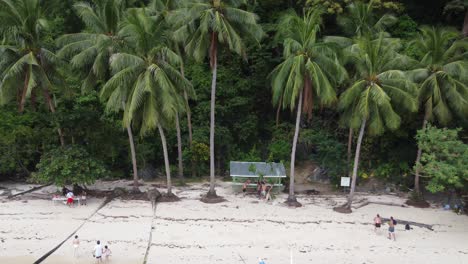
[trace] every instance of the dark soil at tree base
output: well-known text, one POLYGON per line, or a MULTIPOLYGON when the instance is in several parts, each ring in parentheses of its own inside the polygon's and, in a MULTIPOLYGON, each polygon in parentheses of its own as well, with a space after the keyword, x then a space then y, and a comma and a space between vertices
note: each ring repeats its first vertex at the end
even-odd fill
POLYGON ((345 205, 342 206, 334 207, 333 210, 340 213, 348 214, 352 213, 352 210, 345 205))
POLYGON ((427 201, 423 200, 416 200, 410 199, 406 201, 406 204, 414 207, 421 208, 426 208, 430 207, 430 205, 427 201))
POLYGON ((222 197, 217 195, 216 192, 217 191, 212 192, 209 192, 199 200, 205 203, 211 203, 209 204, 219 203, 227 201, 227 200, 222 197))
POLYGON ((286 204, 290 207, 295 207, 293 208, 302 207, 302 204, 298 202, 296 198, 295 197, 291 199, 289 198, 285 201, 285 205, 286 204))
POLYGON ((160 202, 176 202, 181 200, 180 198, 173 193, 172 192, 170 193, 163 193, 159 200, 157 201, 160 202))

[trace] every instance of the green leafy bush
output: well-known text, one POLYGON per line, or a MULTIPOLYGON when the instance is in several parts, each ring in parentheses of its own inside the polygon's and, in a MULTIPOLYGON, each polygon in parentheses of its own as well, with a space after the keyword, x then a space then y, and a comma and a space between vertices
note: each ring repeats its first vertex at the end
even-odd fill
POLYGON ((418 131, 416 138, 419 146, 422 148, 423 153, 421 159, 421 164, 416 164, 416 166, 421 166, 423 177, 428 177, 429 179, 426 189, 433 193, 440 192, 450 188, 463 189, 468 188, 468 145, 463 143, 457 135, 462 129, 439 129, 429 125, 426 129, 418 131))
POLYGON ((102 162, 90 156, 84 148, 76 145, 72 145, 64 148, 56 148, 46 153, 42 156, 40 161, 36 166, 38 171, 32 175, 32 180, 43 183, 53 183, 58 186, 62 186, 66 184, 92 184, 95 180, 104 176, 107 172, 102 162))

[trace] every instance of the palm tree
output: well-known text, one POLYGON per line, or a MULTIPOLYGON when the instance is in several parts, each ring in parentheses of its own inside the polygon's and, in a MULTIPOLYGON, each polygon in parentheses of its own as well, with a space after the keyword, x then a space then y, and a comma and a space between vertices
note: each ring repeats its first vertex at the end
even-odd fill
POLYGON ((297 112, 295 130, 291 155, 289 197, 288 195, 287 203, 294 206, 299 206, 294 191, 294 175, 296 146, 300 127, 300 123, 302 111, 307 112, 310 118, 314 105, 320 104, 323 105, 328 105, 336 101, 336 94, 333 86, 345 80, 347 76, 346 71, 339 62, 336 53, 331 44, 318 41, 318 37, 321 21, 321 11, 307 12, 303 17, 298 16, 295 12, 291 12, 283 16, 278 25, 278 35, 284 39, 283 47, 283 62, 276 67, 271 74, 272 78, 273 102, 275 105, 282 101, 282 108, 290 107, 292 111, 297 105, 297 112))
POLYGON ((215 122, 215 104, 218 48, 219 44, 223 44, 236 53, 244 57, 246 56, 244 38, 250 38, 258 42, 263 35, 262 29, 257 23, 258 17, 252 13, 239 8, 243 1, 233 0, 197 0, 175 11, 171 19, 178 29, 173 32, 176 39, 185 43, 185 51, 192 56, 198 61, 203 61, 208 55, 212 72, 211 99, 210 124, 210 188, 206 197, 216 197, 215 186, 214 142, 215 122))
MULTIPOLYGON (((70 59, 72 67, 86 74, 86 76, 82 84, 82 91, 84 92, 92 90, 96 88, 98 81, 104 81, 108 80, 110 76, 109 67, 109 57, 123 47, 122 40, 118 34, 119 30, 119 25, 123 20, 125 9, 125 0, 93 0, 93 5, 87 2, 79 2, 73 5, 76 12, 86 26, 85 32, 62 35, 56 42, 61 48, 57 54, 64 59, 70 59)), ((126 127, 128 136, 132 162, 133 174, 133 187, 134 191, 138 190, 138 172, 135 147, 132 129, 130 123, 126 127)), ((123 91, 121 102, 117 102, 119 107, 125 110, 125 103, 126 93, 123 91)))
MULTIPOLYGON (((458 36, 456 31, 440 28, 426 27, 422 27, 419 36, 412 44, 422 54, 420 62, 420 68, 410 71, 409 74, 414 81, 420 84, 419 95, 419 100, 424 109, 424 115, 422 129, 425 129, 429 120, 437 120, 440 124, 445 125, 449 123, 454 115, 465 119, 468 115, 468 65, 467 61, 468 57, 468 43, 464 40, 456 40, 458 36)), ((418 147, 417 155, 415 165, 415 194, 420 194, 419 178, 421 169, 420 164, 422 149, 418 147)))
MULTIPOLYGON (((1 103, 6 103, 16 98, 18 102, 18 110, 20 113, 24 111, 26 100, 30 97, 32 101, 36 96, 42 92, 48 108, 52 113, 55 113, 55 107, 52 97, 52 93, 64 86, 63 81, 57 69, 61 62, 54 53, 45 47, 43 41, 43 34, 47 27, 47 21, 45 18, 44 13, 47 8, 47 3, 39 0, 19 0, 13 2, 9 0, 0 0, 0 37, 4 40, 0 48, 0 97, 1 103)), ((57 128, 61 145, 65 145, 64 137, 61 129, 57 128)))
POLYGON ((379 17, 374 10, 374 1, 371 0, 367 3, 359 1, 353 2, 347 6, 347 13, 344 15, 338 17, 338 23, 344 30, 347 33, 351 36, 355 36, 360 37, 366 35, 375 35, 381 32, 385 31, 386 28, 392 25, 397 22, 397 18, 390 14, 385 14, 379 17))
POLYGON ((393 130, 397 129, 400 125, 401 118, 395 109, 413 112, 417 110, 416 87, 414 83, 410 81, 402 70, 405 66, 409 65, 408 59, 397 52, 400 47, 398 40, 384 38, 382 33, 379 38, 374 40, 367 38, 357 39, 355 44, 346 49, 349 56, 349 60, 355 68, 357 74, 357 78, 352 84, 340 97, 338 105, 338 109, 344 113, 349 121, 349 125, 355 129, 359 129, 359 134, 355 154, 350 192, 346 208, 350 211, 355 189, 358 169, 360 152, 362 140, 366 129, 370 135, 378 135, 383 133, 387 129, 393 130))
MULTIPOLYGON (((171 24, 168 20, 170 13, 180 7, 181 5, 180 1, 174 0, 153 0, 148 7, 157 18, 157 19, 161 19, 170 27, 171 24)), ((176 123, 177 143, 178 151, 178 177, 183 180, 183 163, 182 146, 181 133, 179 121, 179 113, 177 113, 175 121, 176 123)), ((192 134, 191 113, 188 100, 190 99, 184 88, 183 90, 183 95, 185 100, 188 130, 189 136, 189 145, 191 149, 193 144, 192 145, 193 138, 192 134)), ((172 49, 180 56, 182 57, 181 53, 182 53, 178 42, 174 40, 171 44, 172 49)), ((185 77, 184 70, 184 64, 182 59, 179 68, 180 66, 180 71, 183 77, 185 77)), ((194 167, 194 163, 192 160, 192 168, 193 174, 195 171, 194 167)))
POLYGON ((184 99, 180 96, 182 88, 186 90, 189 95, 193 95, 193 90, 190 83, 184 78, 176 68, 181 62, 181 58, 173 51, 168 48, 167 30, 164 23, 155 19, 149 13, 147 9, 131 9, 119 34, 123 37, 128 50, 112 55, 110 64, 113 75, 104 86, 101 92, 102 97, 108 99, 108 107, 115 110, 124 95, 128 106, 125 110, 124 122, 128 127, 132 122, 140 127, 140 134, 144 135, 157 128, 161 136, 167 180, 167 194, 172 196, 172 187, 166 139, 164 132, 164 128, 169 126, 174 120, 177 113, 184 110, 184 99))
POLYGON ((71 65, 76 69, 84 73, 86 76, 82 84, 82 90, 87 91, 95 89, 98 81, 106 81, 109 77, 109 59, 111 55, 117 52, 122 44, 122 40, 118 37, 119 25, 123 19, 125 11, 125 0, 92 0, 92 4, 85 2, 79 2, 73 5, 76 12, 86 26, 85 31, 78 33, 66 34, 60 37, 57 41, 58 46, 62 48, 58 52, 59 56, 66 59, 71 59, 71 65))

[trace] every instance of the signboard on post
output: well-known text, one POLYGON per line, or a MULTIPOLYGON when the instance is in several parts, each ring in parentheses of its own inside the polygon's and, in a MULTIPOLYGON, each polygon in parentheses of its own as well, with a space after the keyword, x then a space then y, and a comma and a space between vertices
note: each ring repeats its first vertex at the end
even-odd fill
POLYGON ((341 186, 344 187, 349 187, 350 185, 350 177, 341 177, 341 186))

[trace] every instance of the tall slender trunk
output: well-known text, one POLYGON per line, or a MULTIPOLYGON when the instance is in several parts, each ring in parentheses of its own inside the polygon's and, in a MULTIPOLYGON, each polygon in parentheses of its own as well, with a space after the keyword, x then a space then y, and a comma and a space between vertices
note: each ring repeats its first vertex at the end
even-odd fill
POLYGON ((465 38, 466 37, 468 36, 468 7, 466 7, 464 22, 462 31, 465 38))
POLYGON ((167 194, 172 194, 172 185, 171 181, 170 168, 168 155, 166 139, 164 133, 163 129, 158 123, 158 128, 160 135, 162 143, 163 149, 164 158, 166 175, 167 179, 167 194))
MULTIPOLYGON (((420 162, 422 154, 422 150, 418 145, 417 158, 416 156, 415 167, 415 174, 414 189, 416 194, 418 195, 421 193, 420 190, 420 186, 419 182, 420 178, 420 173, 421 169, 420 162)), ((427 102, 426 104, 425 111, 422 128, 423 130, 426 128, 428 121, 430 113, 430 109, 432 106, 431 102, 427 102)))
POLYGON ((29 81, 30 75, 30 71, 29 67, 28 67, 25 78, 22 92, 21 92, 19 108, 18 110, 21 114, 24 110, 26 100, 26 96, 28 88, 29 81))
MULTIPOLYGON (((44 91, 44 96, 48 105, 49 109, 52 113, 55 113, 55 108, 52 101, 51 97, 48 90, 46 88, 44 91)), ((60 127, 59 128, 58 126, 57 131, 59 135, 59 139, 62 147, 66 146, 65 145, 65 141, 64 138, 63 133, 60 127)))
POLYGON ((282 101, 283 97, 281 95, 277 110, 276 115, 276 127, 280 126, 279 125, 280 111, 281 111, 282 101))
MULTIPOLYGON (((132 132, 131 125, 129 122, 126 126, 129 142, 131 152, 131 156, 133 169, 133 187, 134 191, 135 191, 139 190, 138 183, 138 174, 136 157, 136 153, 134 143, 133 133, 132 132)), ((124 112, 125 110, 125 103, 126 102, 122 101, 122 105, 124 112)))
POLYGON ((352 145, 353 133, 353 129, 351 128, 349 128, 348 140, 347 153, 347 174, 349 178, 350 170, 351 161, 352 149, 352 145))
MULTIPOLYGON (((189 104, 187 92, 184 89, 183 93, 186 105, 186 109, 187 121, 189 137, 189 146, 191 150, 193 146, 192 124, 191 121, 191 112, 189 104)), ((192 176, 195 177, 196 177, 196 164, 194 160, 192 158, 191 163, 192 176)), ((182 77, 186 78, 185 77, 184 70, 184 66, 182 62, 180 68, 180 69, 182 77)))
POLYGON ((348 197, 347 208, 351 208, 352 203, 355 190, 359 161, 361 145, 365 130, 366 124, 366 119, 363 119, 360 130, 356 147, 355 157, 354 158, 354 164, 352 177, 351 184, 350 193, 348 197))
POLYGON ((295 130, 291 154, 290 175, 290 179, 289 194, 287 200, 287 202, 297 202, 297 200, 295 196, 294 187, 295 187, 294 183, 295 179, 295 159, 297 143, 299 133, 301 116, 302 110, 302 102, 303 92, 304 88, 300 91, 299 98, 299 103, 297 107, 297 114, 296 119, 295 130))
POLYGON ((181 134, 179 122, 179 115, 180 114, 176 113, 176 126, 177 138, 178 156, 178 175, 179 179, 183 179, 183 166, 182 149, 181 134))
POLYGON ((211 100, 210 121, 210 188, 207 196, 216 196, 215 185, 215 168, 214 145, 215 121, 215 101, 216 89, 217 67, 217 40, 216 33, 212 31, 212 37, 211 41, 210 54, 211 60, 210 62, 212 70, 211 100))

